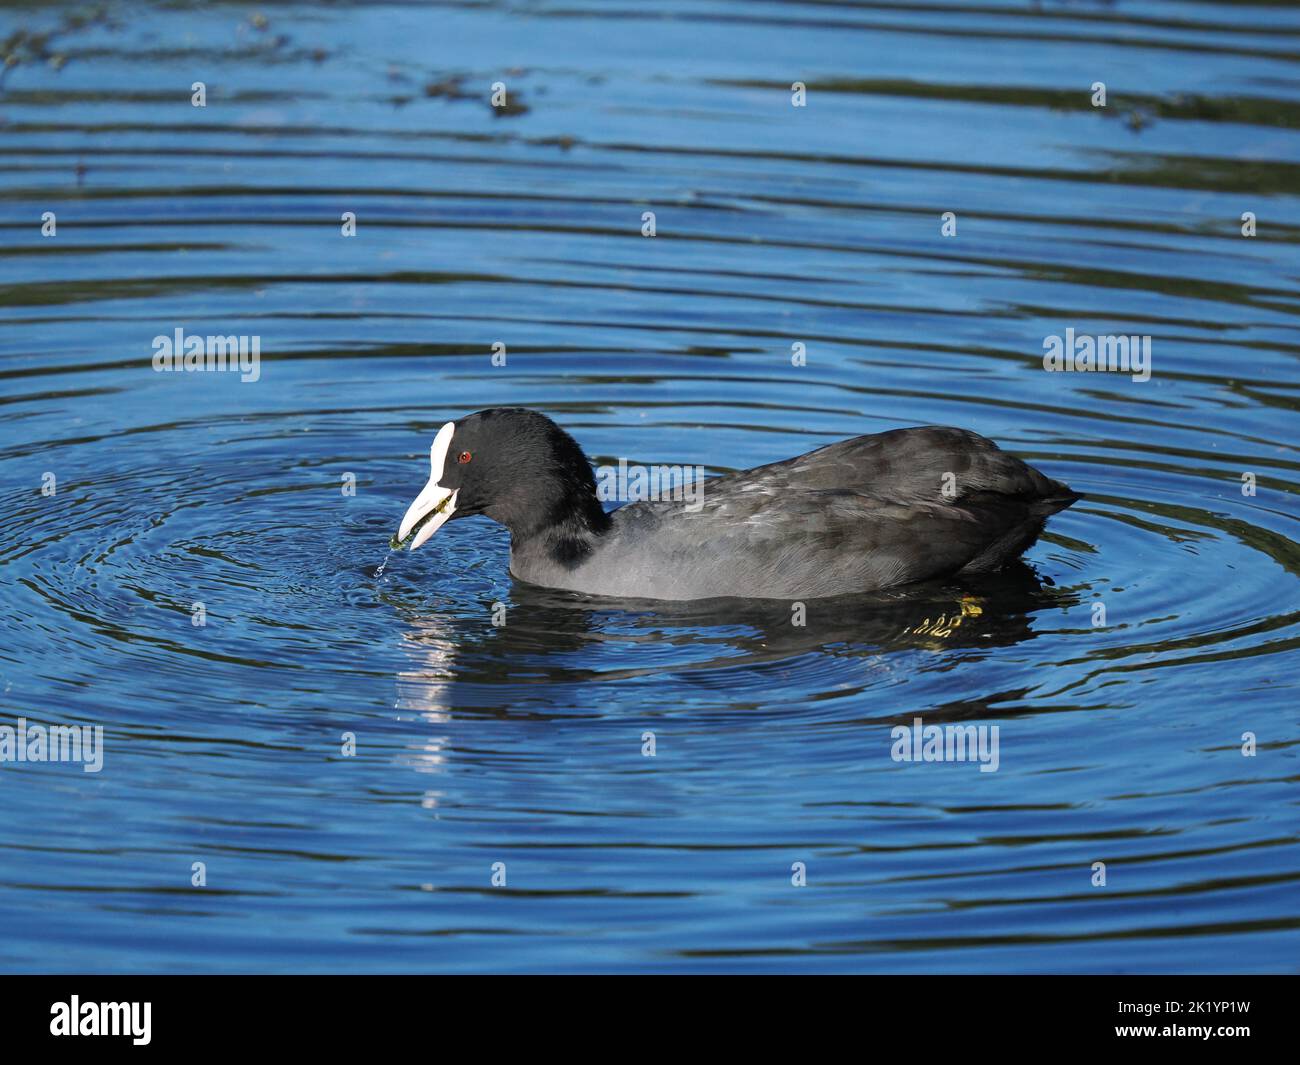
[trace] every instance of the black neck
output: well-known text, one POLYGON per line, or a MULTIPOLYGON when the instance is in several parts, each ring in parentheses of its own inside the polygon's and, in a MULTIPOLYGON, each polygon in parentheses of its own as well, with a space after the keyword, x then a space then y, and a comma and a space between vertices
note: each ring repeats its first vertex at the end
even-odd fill
POLYGON ((597 500, 593 484, 571 484, 560 497, 554 499, 543 520, 529 528, 522 529, 511 524, 512 546, 543 554, 567 568, 573 568, 582 563, 610 527, 611 520, 597 500))

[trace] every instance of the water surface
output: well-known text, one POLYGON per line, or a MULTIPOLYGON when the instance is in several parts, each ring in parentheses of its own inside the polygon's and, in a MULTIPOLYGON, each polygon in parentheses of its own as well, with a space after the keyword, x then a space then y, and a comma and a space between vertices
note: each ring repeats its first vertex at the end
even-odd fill
POLYGON ((106 22, 65 23, 71 5, 0 6, 11 63, 0 90, 0 720, 103 725, 105 767, 0 764, 0 968, 48 971, 1295 971, 1300 939, 1296 660, 1300 624, 1296 428, 1300 247, 1300 10, 1203 3, 577 3, 113 5, 106 22), (532 405, 565 424, 597 462, 699 464, 715 475, 901 424, 948 423, 975 429, 1085 493, 1016 569, 995 579, 809 605, 801 627, 787 604, 618 605, 512 583, 504 531, 482 519, 452 523, 416 554, 389 554, 386 541, 426 476, 428 443, 444 420, 490 405, 532 405), (999 727, 999 766, 895 763, 890 728, 915 720, 999 727), (260 336, 260 377, 152 371, 152 340, 175 331, 260 336), (1153 376, 1044 372, 1043 338, 1065 332, 1151 336, 1153 376), (493 82, 507 85, 509 114, 489 106, 493 82))

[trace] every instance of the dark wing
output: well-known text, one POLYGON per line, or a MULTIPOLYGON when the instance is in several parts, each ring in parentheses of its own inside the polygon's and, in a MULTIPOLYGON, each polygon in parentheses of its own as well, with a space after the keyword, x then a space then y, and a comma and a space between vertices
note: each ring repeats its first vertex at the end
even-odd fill
POLYGON ((1066 485, 1048 478, 1021 460, 1000 450, 995 443, 969 430, 932 426, 894 430, 837 442, 795 458, 721 477, 709 482, 707 492, 726 491, 759 485, 777 492, 793 489, 846 489, 887 501, 906 503, 932 502, 950 504, 980 493, 1025 500, 1059 500, 1064 506, 1078 497, 1066 485))
POLYGON ((707 481, 701 507, 693 512, 674 502, 635 503, 618 510, 607 563, 617 564, 629 585, 671 585, 675 595, 686 589, 698 595, 819 596, 870 590, 951 574, 996 569, 1017 556, 1035 541, 1047 516, 1073 502, 1077 495, 975 433, 957 429, 930 427, 894 431, 833 444, 803 456, 707 481))

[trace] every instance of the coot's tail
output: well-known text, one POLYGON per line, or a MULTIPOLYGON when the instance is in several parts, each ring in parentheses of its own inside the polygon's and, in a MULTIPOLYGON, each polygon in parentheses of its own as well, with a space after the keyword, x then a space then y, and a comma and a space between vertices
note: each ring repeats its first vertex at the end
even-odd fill
POLYGON ((1031 495, 980 500, 962 500, 967 508, 987 508, 988 515, 996 514, 1002 529, 983 551, 962 568, 961 573, 985 573, 1000 569, 1013 562, 1034 544, 1043 531, 1047 518, 1067 508, 1083 497, 1064 483, 1047 478, 1031 467, 1027 467, 1035 476, 1035 493, 1031 495))

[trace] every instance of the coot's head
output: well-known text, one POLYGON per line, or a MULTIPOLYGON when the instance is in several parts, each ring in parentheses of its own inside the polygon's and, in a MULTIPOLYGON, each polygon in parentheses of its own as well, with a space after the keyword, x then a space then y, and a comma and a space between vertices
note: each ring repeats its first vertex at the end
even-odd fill
POLYGON ((609 523, 596 497, 594 477, 589 463, 577 442, 546 416, 525 408, 489 408, 441 426, 430 448, 431 476, 403 517, 394 546, 411 536, 410 551, 424 544, 447 520, 482 514, 508 527, 516 540, 553 532, 556 536, 570 538, 588 531, 599 532, 609 523))

